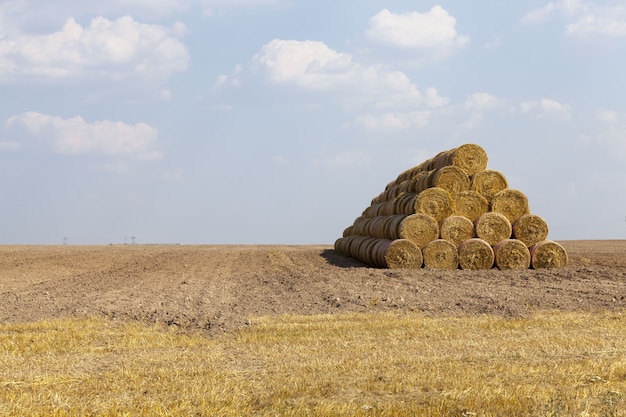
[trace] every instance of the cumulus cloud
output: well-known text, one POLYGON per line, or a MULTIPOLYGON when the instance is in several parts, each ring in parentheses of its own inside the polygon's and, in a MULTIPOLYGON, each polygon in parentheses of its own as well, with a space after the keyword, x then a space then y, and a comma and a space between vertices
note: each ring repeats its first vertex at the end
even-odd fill
POLYGON ((567 120, 571 119, 571 110, 570 106, 548 98, 540 98, 542 99, 522 102, 520 105, 520 110, 525 113, 533 114, 539 118, 550 118, 554 119, 567 120))
POLYGON ((60 2, 46 2, 39 0, 7 0, 0 3, 0 28, 3 18, 14 29, 26 27, 46 26, 48 22, 57 22, 62 21, 68 16, 73 16, 78 18, 97 15, 106 16, 118 16, 123 15, 142 16, 151 20, 165 18, 182 14, 196 7, 203 11, 204 16, 217 15, 234 8, 273 6, 284 3, 284 0, 161 0, 157 1, 145 0, 115 0, 101 1, 67 0, 60 2))
POLYGON ((617 159, 621 161, 626 161, 626 132, 626 114, 621 114, 614 111, 604 109, 596 112, 596 121, 598 122, 597 131, 581 135, 578 145, 583 146, 588 146, 596 149, 601 148, 606 151, 611 159, 617 159))
POLYGON ((252 58, 255 72, 263 74, 270 83, 296 87, 302 90, 338 95, 342 96, 344 101, 352 106, 356 103, 374 106, 381 109, 422 106, 440 106, 447 100, 439 96, 436 89, 430 88, 423 94, 404 72, 390 69, 382 65, 367 65, 354 61, 350 54, 338 52, 330 48, 322 42, 312 41, 280 40, 276 39, 263 46, 260 52, 252 58))
POLYGON ((356 125, 364 127, 368 130, 382 132, 404 130, 412 128, 421 128, 427 126, 431 115, 431 111, 415 111, 417 112, 394 113, 381 113, 383 114, 371 113, 365 114, 357 117, 355 121, 356 125))
POLYGON ((36 112, 27 112, 10 118, 5 123, 5 129, 23 128, 30 135, 43 138, 51 141, 54 151, 64 154, 89 154, 119 155, 131 156, 146 159, 157 159, 161 157, 161 153, 154 148, 159 131, 145 123, 139 123, 132 125, 121 122, 110 121, 106 120, 89 123, 79 116, 66 119, 36 112))
POLYGON ((568 35, 575 37, 586 38, 595 36, 612 37, 617 38, 626 37, 626 6, 622 5, 601 5, 593 1, 573 0, 561 0, 554 2, 549 2, 544 6, 530 11, 522 18, 522 22, 528 24, 535 24, 549 19, 555 16, 563 16, 571 22, 565 25, 564 32, 568 35))
POLYGON ((463 127, 467 129, 473 128, 480 124, 483 121, 485 112, 496 110, 502 106, 502 101, 496 97, 486 92, 479 92, 469 95, 463 104, 463 111, 468 114, 467 120, 463 123, 463 127))
POLYGON ((381 11, 370 19, 368 29, 364 35, 369 39, 392 47, 410 49, 416 48, 420 49, 439 48, 447 49, 464 46, 470 40, 464 36, 459 36, 456 30, 456 19, 440 6, 434 6, 427 13, 412 12, 401 14, 396 14, 386 9, 381 11))
POLYGON ((190 54, 181 40, 186 28, 180 22, 169 28, 159 25, 145 24, 135 21, 131 16, 124 16, 114 20, 109 20, 103 17, 94 18, 88 25, 83 27, 72 18, 68 19, 60 31, 44 35, 29 35, 7 36, 0 38, 0 80, 20 76, 32 76, 51 79, 101 78, 110 79, 121 79, 134 76, 145 78, 166 78, 176 72, 183 71, 187 68, 190 54))

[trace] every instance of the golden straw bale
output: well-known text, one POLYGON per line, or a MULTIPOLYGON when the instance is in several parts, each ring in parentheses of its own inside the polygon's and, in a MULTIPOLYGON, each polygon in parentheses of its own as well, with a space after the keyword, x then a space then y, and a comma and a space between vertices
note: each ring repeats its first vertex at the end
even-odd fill
POLYGON ((547 239, 537 243, 530 248, 531 258, 531 265, 534 269, 551 268, 557 268, 566 267, 568 260, 568 256, 563 246, 556 242, 547 239))
POLYGON ((462 243, 459 247, 459 264, 461 269, 466 270, 477 270, 492 269, 494 262, 494 253, 491 245, 485 240, 478 238, 471 238, 462 243))
POLYGON ((438 238, 439 234, 439 225, 434 217, 421 213, 416 213, 405 217, 398 227, 395 237, 409 240, 416 244, 420 248, 425 247, 429 242, 438 238))
POLYGON ((406 239, 386 240, 381 239, 378 245, 374 247, 375 254, 374 255, 378 260, 379 266, 395 269, 418 269, 422 267, 423 261, 423 256, 419 247, 412 242, 406 239))
POLYGON ((487 212, 482 215, 474 222, 475 236, 486 241, 492 246, 503 240, 510 238, 512 234, 512 227, 508 219, 503 214, 495 212, 487 212))
POLYGON ((525 243, 517 239, 507 239, 500 242, 493 247, 495 258, 495 265, 501 270, 524 269, 529 269, 531 262, 531 257, 530 252, 525 243))
POLYGON ((437 187, 442 188, 448 191, 453 195, 454 195, 460 192, 469 190, 470 184, 470 178, 462 169, 456 166, 446 166, 429 172, 428 177, 428 183, 429 187, 437 187))
POLYGON ((512 225, 513 231, 513 237, 520 240, 528 247, 530 247, 543 240, 547 239, 549 231, 547 222, 541 217, 537 215, 529 213, 522 216, 512 225))
POLYGON ((455 210, 454 201, 451 195, 447 190, 437 187, 432 187, 419 193, 415 201, 414 210, 415 213, 423 213, 432 216, 439 222, 453 214, 455 210))
POLYGON ((508 188, 508 182, 505 176, 501 172, 494 170, 485 170, 472 175, 469 189, 477 192, 489 199, 493 198, 498 192, 508 188))
POLYGON ((429 182, 429 175, 431 171, 423 171, 418 173, 412 178, 411 183, 411 192, 419 193, 429 188, 430 187, 429 182))
POLYGON ((461 243, 469 239, 474 237, 474 225, 472 221, 463 216, 454 215, 448 217, 441 222, 440 227, 440 237, 453 243, 458 248, 461 243))
POLYGON ((466 144, 450 150, 440 153, 434 158, 431 165, 433 169, 441 168, 445 166, 455 166, 461 168, 469 176, 473 175, 486 169, 488 161, 487 155, 484 149, 478 145, 474 144, 466 144))
POLYGON ((411 214, 415 213, 415 202, 419 194, 408 192, 397 197, 393 202, 393 214, 411 214))
POLYGON ((422 249, 424 266, 431 269, 458 269, 458 254, 457 247, 453 243, 443 239, 437 239, 430 242, 422 249))
POLYGON ((528 200, 524 193, 518 190, 510 189, 506 189, 497 193, 490 201, 490 210, 505 215, 511 224, 515 223, 520 217, 530 212, 528 200))
POLYGON ((476 191, 468 190, 469 191, 464 191, 454 195, 455 209, 455 214, 466 217, 473 222, 481 215, 489 211, 489 201, 483 196, 476 191))

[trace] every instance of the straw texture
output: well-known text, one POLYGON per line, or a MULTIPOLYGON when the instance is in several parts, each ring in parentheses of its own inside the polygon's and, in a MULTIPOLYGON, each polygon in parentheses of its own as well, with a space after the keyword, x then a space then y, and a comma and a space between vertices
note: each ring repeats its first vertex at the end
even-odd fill
POLYGON ((489 200, 495 196, 499 192, 508 188, 508 182, 505 176, 501 172, 494 170, 485 170, 475 174, 471 177, 470 190, 478 192, 489 200))
POLYGON ((548 226, 544 219, 530 211, 528 199, 521 191, 509 188, 507 179, 502 172, 486 168, 488 160, 485 150, 477 144, 466 144, 439 153, 415 166, 403 171, 380 192, 335 242, 335 250, 373 267, 388 268, 418 268, 423 266, 434 269, 489 269, 495 266, 499 269, 552 268, 566 266, 568 256, 562 246, 548 239, 548 226))
POLYGON ((494 263, 494 253, 491 245, 483 239, 477 238, 472 238, 462 243, 458 249, 459 257, 459 265, 462 270, 480 270, 491 269, 494 263))
POLYGON ((468 175, 473 175, 486 169, 488 161, 487 155, 483 148, 475 144, 466 144, 459 147, 441 153, 437 155, 432 163, 432 168, 440 168, 446 166, 455 166, 461 168, 468 175))
POLYGON ((520 240, 528 247, 530 247, 543 240, 547 239, 549 231, 547 222, 541 217, 537 215, 529 213, 522 216, 512 225, 513 231, 513 237, 520 240))
POLYGON ((492 246, 503 240, 510 238, 512 233, 512 227, 509 221, 503 214, 494 212, 489 212, 480 216, 475 223, 475 236, 484 240, 492 246))
POLYGON ((457 247, 459 247, 461 243, 473 237, 474 237, 474 225, 471 220, 463 216, 454 215, 448 217, 441 222, 440 227, 440 238, 450 241, 457 247))
POLYGON ((501 242, 500 242, 493 247, 495 258, 495 264, 500 270, 529 269, 531 262, 531 257, 529 249, 522 241, 515 239, 507 239, 501 242))
POLYGON ((482 195, 475 191, 468 190, 459 193, 454 196, 455 210, 455 214, 466 217, 473 222, 481 215, 489 211, 489 201, 482 195))
POLYGON ((490 206, 491 211, 500 213, 506 216, 510 223, 512 224, 525 214, 531 213, 530 212, 528 200, 524 193, 518 190, 510 189, 506 189, 499 192, 491 199, 490 206))
POLYGON ((449 270, 458 269, 458 253, 456 245, 444 239, 438 239, 430 242, 422 249, 424 266, 430 269, 444 269, 449 270))
POLYGON ((566 267, 568 260, 567 254, 563 246, 558 243, 551 240, 544 240, 537 243, 530 248, 531 258, 531 265, 533 269, 556 268, 566 267))
POLYGON ((417 213, 421 213, 429 215, 435 218, 439 222, 453 214, 455 210, 454 207, 454 200, 447 190, 437 187, 433 187, 425 190, 417 195, 414 206, 414 211, 417 213))

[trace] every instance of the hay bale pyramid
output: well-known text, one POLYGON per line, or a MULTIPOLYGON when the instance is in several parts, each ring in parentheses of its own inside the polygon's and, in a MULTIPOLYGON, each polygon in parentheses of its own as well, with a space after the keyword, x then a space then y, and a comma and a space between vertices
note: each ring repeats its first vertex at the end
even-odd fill
POLYGON ((467 144, 445 151, 398 175, 345 230, 334 246, 336 251, 373 267, 399 269, 457 269, 472 270, 497 268, 501 270, 522 269, 560 268, 567 265, 567 253, 559 243, 548 239, 548 225, 541 216, 531 213, 527 197, 521 191, 509 188, 507 179, 501 172, 487 168, 488 158, 484 149, 477 144, 467 144))

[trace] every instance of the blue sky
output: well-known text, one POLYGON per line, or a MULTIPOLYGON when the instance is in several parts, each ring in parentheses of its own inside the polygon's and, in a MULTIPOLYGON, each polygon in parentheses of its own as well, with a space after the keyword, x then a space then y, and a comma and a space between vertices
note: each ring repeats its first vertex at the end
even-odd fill
POLYGON ((622 2, 573 0, 509 2, 477 1, 423 1, 163 0, 115 0, 110 2, 12 0, 0 2, 0 244, 120 244, 134 237, 136 243, 232 244, 332 244, 396 175, 441 151, 476 142, 488 152, 490 168, 504 172, 510 186, 527 194, 532 212, 546 218, 552 239, 626 239, 626 7, 622 2))

